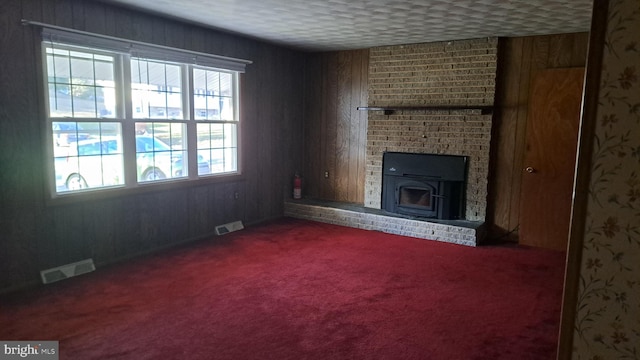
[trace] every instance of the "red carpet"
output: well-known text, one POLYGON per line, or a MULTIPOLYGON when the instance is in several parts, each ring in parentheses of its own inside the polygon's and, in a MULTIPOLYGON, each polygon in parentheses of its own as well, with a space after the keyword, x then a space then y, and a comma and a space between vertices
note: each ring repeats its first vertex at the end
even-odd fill
POLYGON ((60 359, 488 359, 555 359, 565 254, 526 248, 492 246, 473 248, 293 219, 283 219, 278 221, 125 263, 33 290, 0 298, 0 340, 60 340, 60 359))

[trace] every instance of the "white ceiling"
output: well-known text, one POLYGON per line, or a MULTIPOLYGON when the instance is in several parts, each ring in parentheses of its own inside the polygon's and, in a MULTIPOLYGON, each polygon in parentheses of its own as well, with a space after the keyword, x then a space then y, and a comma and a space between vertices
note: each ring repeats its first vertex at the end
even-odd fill
POLYGON ((210 27, 244 35, 303 50, 316 51, 345 50, 380 46, 500 36, 507 37, 567 33, 589 31, 592 0, 105 0, 149 12, 180 19, 210 27))

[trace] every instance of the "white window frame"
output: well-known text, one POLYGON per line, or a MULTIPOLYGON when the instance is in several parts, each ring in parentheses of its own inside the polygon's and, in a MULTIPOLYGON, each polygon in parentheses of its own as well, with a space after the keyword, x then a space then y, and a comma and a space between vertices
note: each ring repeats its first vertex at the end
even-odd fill
POLYGON ((241 174, 240 121, 239 76, 250 61, 182 50, 82 32, 38 23, 43 29, 42 50, 47 138, 47 163, 51 198, 74 196, 81 194, 144 187, 153 187, 160 184, 174 183, 241 174), (53 122, 111 122, 120 123, 123 146, 124 185, 90 188, 77 191, 58 192, 55 179, 53 132, 52 127, 53 122), (71 49, 99 54, 107 54, 114 57, 114 72, 116 92, 116 113, 114 117, 100 118, 52 117, 49 107, 49 85, 47 71, 47 54, 45 50, 49 47, 71 49), (138 181, 136 167, 136 144, 135 122, 179 123, 184 125, 184 141, 187 154, 188 176, 157 181, 143 182, 138 181), (135 58, 179 65, 181 70, 182 102, 182 119, 133 118, 132 98, 131 59, 135 58), (194 105, 193 69, 199 69, 232 74, 233 119, 213 120, 196 120, 194 105), (203 175, 198 174, 197 126, 202 123, 213 124, 233 124, 235 128, 235 154, 236 168, 232 171, 224 171, 203 175))

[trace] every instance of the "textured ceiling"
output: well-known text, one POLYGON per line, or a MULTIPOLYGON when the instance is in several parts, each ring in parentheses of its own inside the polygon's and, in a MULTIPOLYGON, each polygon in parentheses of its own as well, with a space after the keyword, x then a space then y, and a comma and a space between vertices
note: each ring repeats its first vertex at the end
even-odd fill
POLYGON ((140 0, 106 0, 111 3, 117 3, 149 12, 165 15, 214 28, 232 32, 303 50, 320 51, 366 48, 385 45, 392 45, 499 36, 507 37, 580 32, 589 30, 592 0, 379 0, 140 0))

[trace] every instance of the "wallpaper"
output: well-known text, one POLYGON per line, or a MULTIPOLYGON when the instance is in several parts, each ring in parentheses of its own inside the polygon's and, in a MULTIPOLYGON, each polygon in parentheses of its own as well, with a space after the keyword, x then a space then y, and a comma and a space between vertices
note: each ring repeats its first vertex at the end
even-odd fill
POLYGON ((590 360, 621 359, 640 359, 640 79, 640 0, 611 0, 604 53, 602 75, 592 162, 591 177, 580 277, 580 284, 576 309, 573 359, 590 360))

